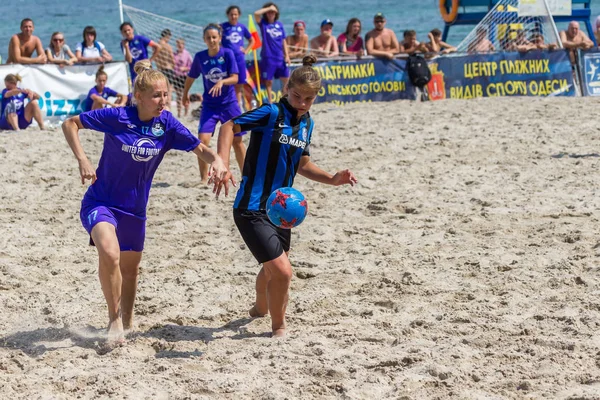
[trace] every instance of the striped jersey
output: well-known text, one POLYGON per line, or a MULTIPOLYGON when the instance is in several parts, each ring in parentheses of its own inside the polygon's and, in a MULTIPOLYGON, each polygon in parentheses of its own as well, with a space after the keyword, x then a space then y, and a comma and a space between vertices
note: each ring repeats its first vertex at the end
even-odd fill
POLYGON ((243 177, 234 204, 234 208, 249 210, 266 210, 266 200, 274 190, 283 187, 291 187, 299 165, 301 157, 310 155, 309 149, 314 123, 308 112, 299 118, 296 117, 296 111, 288 102, 286 98, 282 98, 279 103, 267 104, 234 118, 233 122, 241 127, 241 131, 251 131, 250 141, 247 151, 243 168, 243 177))

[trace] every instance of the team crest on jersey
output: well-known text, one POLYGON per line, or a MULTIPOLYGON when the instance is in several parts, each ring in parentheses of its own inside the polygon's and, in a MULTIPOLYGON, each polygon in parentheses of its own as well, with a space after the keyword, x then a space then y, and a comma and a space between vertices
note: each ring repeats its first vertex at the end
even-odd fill
POLYGON ((154 136, 159 137, 163 135, 165 126, 162 123, 158 122, 152 126, 151 131, 154 136))
POLYGON ((220 57, 219 57, 217 61, 219 64, 223 64, 225 61, 223 56, 222 56, 220 57))
POLYGON ((301 131, 301 138, 303 141, 307 141, 307 128, 305 127, 303 127, 301 131))

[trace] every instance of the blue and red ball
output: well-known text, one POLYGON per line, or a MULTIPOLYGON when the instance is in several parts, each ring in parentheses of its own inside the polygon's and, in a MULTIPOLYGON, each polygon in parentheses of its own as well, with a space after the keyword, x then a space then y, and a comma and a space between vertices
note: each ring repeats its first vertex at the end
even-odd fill
POLYGON ((301 224, 307 215, 308 209, 307 202, 303 194, 299 191, 291 187, 283 187, 274 191, 269 197, 267 201, 266 208, 268 218, 274 225, 284 229, 290 229, 301 224))

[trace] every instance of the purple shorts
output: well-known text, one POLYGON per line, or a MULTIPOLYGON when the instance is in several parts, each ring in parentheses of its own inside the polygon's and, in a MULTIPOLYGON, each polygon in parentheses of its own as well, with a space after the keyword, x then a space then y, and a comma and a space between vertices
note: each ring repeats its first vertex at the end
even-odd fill
POLYGON ((270 80, 282 78, 288 78, 290 74, 290 70, 284 60, 276 60, 265 58, 261 59, 259 64, 259 68, 261 72, 261 79, 266 80, 270 80))
MULTIPOLYGON (((142 252, 144 247, 146 218, 133 215, 119 210, 115 208, 89 203, 82 202, 80 217, 83 226, 90 235, 94 226, 100 222, 107 222, 114 226, 116 230, 117 237, 121 251, 131 251, 142 252)), ((90 236, 90 245, 95 245, 90 236)))
MULTIPOLYGON (((203 104, 198 132, 204 134, 209 133, 214 135, 215 128, 218 122, 224 123, 242 114, 241 110, 237 101, 229 104, 218 107, 211 106, 203 104)), ((247 133, 246 131, 235 134, 235 136, 242 136, 247 133)))
POLYGON ((238 84, 243 84, 247 83, 246 76, 246 62, 244 53, 239 53, 241 54, 236 54, 236 62, 238 69, 238 84))
MULTIPOLYGON (((27 120, 24 115, 25 114, 21 114, 19 115, 18 116, 18 123, 19 129, 25 129, 32 124, 32 120, 28 121, 27 120)), ((13 130, 12 126, 9 123, 6 118, 2 117, 1 119, 0 117, 0 130, 13 130)))

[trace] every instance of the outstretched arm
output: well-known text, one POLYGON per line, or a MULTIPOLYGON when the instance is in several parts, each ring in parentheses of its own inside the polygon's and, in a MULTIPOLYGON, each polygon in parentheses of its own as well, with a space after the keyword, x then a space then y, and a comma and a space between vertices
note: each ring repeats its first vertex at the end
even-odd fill
POLYGON ((235 183, 229 171, 229 167, 230 153, 233 140, 234 134, 240 132, 240 126, 236 124, 231 120, 222 125, 220 128, 217 144, 217 152, 224 165, 228 172, 228 176, 219 180, 215 179, 213 180, 214 186, 213 191, 216 195, 218 197, 224 185, 225 188, 225 195, 227 196, 229 192, 229 179, 235 187, 235 183))
POLYGON ((315 164, 311 162, 309 156, 303 156, 300 161, 298 173, 308 179, 322 183, 337 186, 348 184, 352 186, 357 183, 357 179, 351 171, 347 169, 339 171, 334 175, 331 174, 321 169, 315 164))
POLYGON ((62 129, 66 139, 77 160, 78 160, 81 179, 83 185, 87 179, 91 180, 93 185, 97 178, 95 170, 86 155, 81 145, 79 138, 78 131, 83 128, 79 116, 75 116, 66 120, 62 125, 62 129))

